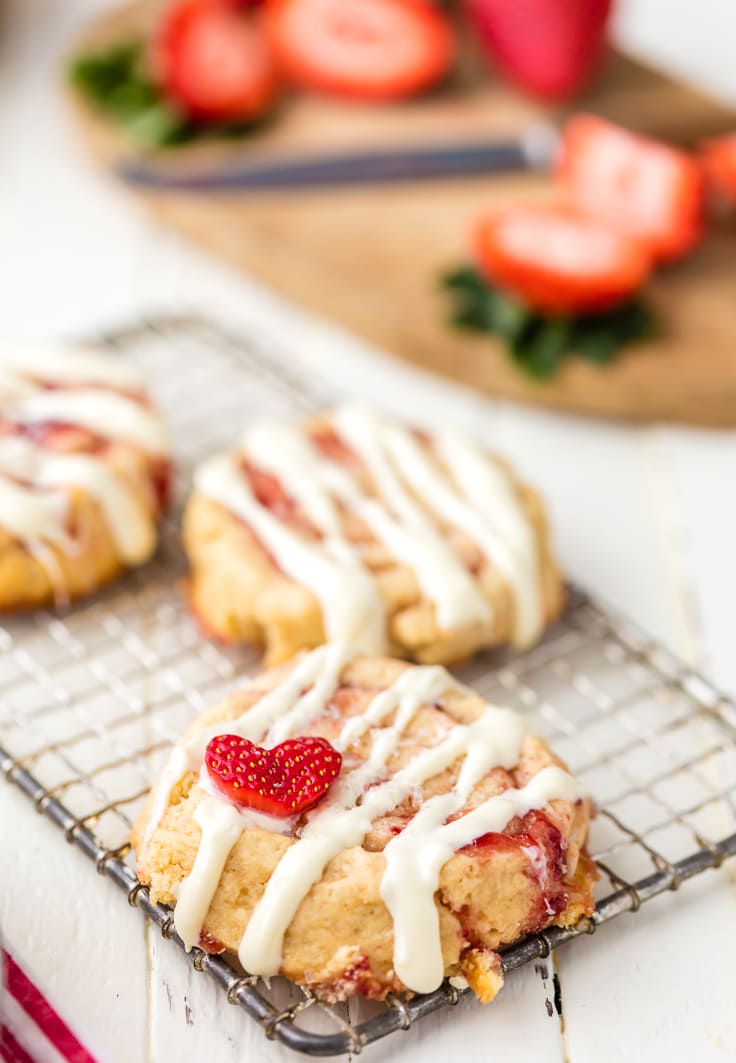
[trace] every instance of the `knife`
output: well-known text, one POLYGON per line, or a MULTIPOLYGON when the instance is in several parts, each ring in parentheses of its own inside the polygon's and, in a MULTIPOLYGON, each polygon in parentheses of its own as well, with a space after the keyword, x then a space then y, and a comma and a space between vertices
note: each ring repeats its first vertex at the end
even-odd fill
POLYGON ((538 123, 516 136, 386 150, 366 150, 346 153, 287 156, 276 159, 250 161, 244 152, 233 159, 220 163, 171 162, 152 159, 122 160, 115 165, 118 174, 132 184, 156 190, 244 192, 289 191, 354 185, 454 178, 541 168, 549 165, 554 157, 559 139, 557 130, 550 123, 538 123))

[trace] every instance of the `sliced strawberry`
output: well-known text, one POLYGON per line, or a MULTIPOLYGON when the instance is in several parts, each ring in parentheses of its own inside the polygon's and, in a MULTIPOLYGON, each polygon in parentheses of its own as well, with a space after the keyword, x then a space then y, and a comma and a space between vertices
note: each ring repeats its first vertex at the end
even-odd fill
POLYGON ((262 115, 274 102, 277 91, 277 77, 269 50, 258 28, 228 0, 179 0, 166 10, 160 24, 154 46, 154 64, 158 78, 165 92, 194 120, 221 121, 253 120, 262 115))
POLYGON ((270 0, 265 9, 265 27, 280 70, 289 81, 304 88, 371 101, 383 101, 407 97, 428 89, 447 74, 453 62, 455 50, 453 35, 448 22, 432 0, 270 0))
POLYGON ((567 98, 578 92, 590 78, 599 62, 604 48, 606 27, 613 0, 463 0, 470 19, 491 59, 512 82, 522 89, 541 98, 554 100, 567 98))
POLYGON ((736 207, 736 132, 725 136, 708 140, 703 143, 700 153, 700 160, 707 184, 709 188, 717 199, 728 206, 736 207))
POLYGON ((343 758, 326 739, 312 736, 287 740, 271 749, 262 748, 240 736, 225 734, 211 739, 205 753, 205 763, 210 777, 217 788, 234 803, 254 810, 281 817, 292 816, 310 808, 325 796, 340 772, 343 758))
POLYGON ((487 278, 538 310, 550 313, 569 314, 603 311, 627 300, 645 283, 650 270, 649 258, 638 242, 594 219, 552 206, 518 205, 497 211, 481 219, 474 233, 474 249, 478 267, 487 278))
POLYGON ((592 214, 634 236, 647 245, 658 261, 673 261, 688 252, 702 236, 704 207, 704 181, 697 162, 685 153, 654 140, 643 137, 592 115, 580 115, 569 122, 564 133, 563 146, 558 165, 558 180, 567 201, 576 208, 592 214))

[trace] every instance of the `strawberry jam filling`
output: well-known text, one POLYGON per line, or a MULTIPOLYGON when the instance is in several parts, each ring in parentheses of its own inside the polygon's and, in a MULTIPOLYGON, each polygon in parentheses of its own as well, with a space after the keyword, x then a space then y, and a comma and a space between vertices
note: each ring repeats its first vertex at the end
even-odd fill
POLYGON ((210 954, 220 954, 226 951, 226 946, 206 929, 201 930, 199 940, 199 946, 206 952, 210 954))
POLYGON ((313 538, 318 538, 319 534, 303 512, 297 501, 286 492, 278 478, 243 459, 241 466, 256 500, 283 522, 301 533, 313 538))
POLYGON ((322 427, 310 435, 311 442, 325 457, 337 463, 355 468, 360 467, 361 461, 354 452, 331 427, 322 427))
POLYGON ((382 981, 373 974, 369 958, 362 954, 347 966, 340 976, 326 986, 322 986, 320 995, 327 1003, 342 1001, 354 996, 361 996, 368 999, 382 999, 385 994, 385 987, 382 981))
POLYGON ((86 429, 73 424, 55 421, 47 421, 22 424, 0 419, 0 436, 20 436, 51 450, 62 452, 77 452, 94 453, 108 445, 107 441, 86 429))
MULTIPOLYGON (((499 852, 523 852, 529 861, 529 874, 536 882, 540 891, 539 926, 544 925, 550 916, 558 914, 566 908, 569 899, 564 880, 567 870, 565 857, 566 849, 566 839, 541 810, 532 810, 523 817, 517 817, 508 824, 503 833, 490 832, 477 838, 461 851, 476 856, 481 860, 499 852)), ((529 932, 536 927, 526 927, 524 932, 529 932)))
POLYGON ((159 514, 165 513, 169 508, 172 500, 174 481, 172 464, 169 460, 161 458, 153 461, 151 472, 153 487, 159 514))

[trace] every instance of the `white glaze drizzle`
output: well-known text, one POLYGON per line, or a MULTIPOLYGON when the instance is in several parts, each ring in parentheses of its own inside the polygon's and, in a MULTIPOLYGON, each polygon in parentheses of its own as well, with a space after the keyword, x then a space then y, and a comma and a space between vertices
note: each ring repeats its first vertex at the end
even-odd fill
POLYGON ((479 749, 495 736, 492 746, 496 754, 501 750, 513 763, 517 759, 523 731, 521 720, 509 711, 490 708, 473 725, 455 725, 438 745, 421 751, 405 766, 384 782, 379 782, 406 726, 422 704, 435 700, 453 684, 442 668, 414 668, 406 670, 392 687, 378 696, 399 709, 393 726, 374 731, 372 752, 366 762, 340 779, 323 803, 310 818, 301 836, 285 854, 266 885, 266 889, 249 922, 239 950, 239 960, 250 973, 265 975, 276 974, 279 968, 284 935, 300 904, 313 884, 320 879, 327 863, 345 849, 359 844, 368 832, 374 819, 391 811, 427 780, 447 768, 463 755, 477 762, 479 749), (505 732, 504 741, 499 741, 499 732, 505 732), (361 804, 355 803, 362 794, 361 804))
POLYGON ((3 526, 18 538, 59 543, 68 553, 74 546, 64 530, 64 519, 68 510, 68 494, 62 489, 76 487, 86 490, 97 499, 122 559, 127 564, 140 563, 151 555, 155 542, 155 530, 150 516, 134 490, 111 465, 87 454, 63 454, 48 450, 23 437, 13 436, 0 439, 0 513, 3 526), (12 506, 7 501, 11 491, 15 501, 12 506))
POLYGON ((8 369, 0 362, 0 404, 4 405, 12 401, 15 401, 26 395, 34 393, 37 389, 37 385, 8 369))
POLYGON ((487 621, 490 616, 490 605, 462 560, 405 488, 392 462, 388 443, 391 438, 410 436, 405 429, 388 425, 376 415, 358 406, 345 406, 337 410, 334 421, 338 433, 358 456, 370 473, 381 501, 366 496, 353 503, 358 513, 397 559, 413 569, 424 592, 436 605, 438 625, 444 629, 487 621))
POLYGON ((118 358, 98 349, 82 347, 67 347, 61 350, 54 348, 16 346, 0 346, 0 381, 5 373, 9 376, 32 378, 63 384, 94 384, 131 391, 141 390, 144 385, 144 377, 135 365, 123 358, 118 358))
POLYGON ((248 524, 274 557, 280 568, 295 581, 305 585, 315 594, 322 607, 328 641, 348 643, 367 654, 380 654, 386 651, 383 617, 376 604, 376 593, 373 581, 357 560, 353 563, 343 556, 338 558, 332 553, 330 544, 309 541, 286 526, 255 498, 242 472, 237 454, 225 454, 209 460, 197 469, 194 480, 197 490, 234 513, 248 524))
MULTIPOLYGON (((65 528, 71 488, 82 488, 97 500, 124 564, 139 564, 150 556, 156 544, 154 519, 129 483, 105 458, 93 453, 61 453, 21 435, 0 437, 0 525, 21 541, 46 568, 60 600, 67 594, 59 582, 61 569, 49 546, 57 546, 69 555, 76 547, 65 528)), ((137 368, 122 360, 91 349, 50 350, 44 349, 0 348, 0 416, 19 426, 54 421, 86 429, 110 440, 131 444, 157 457, 168 454, 167 435, 157 414, 135 398, 110 389, 139 393, 144 382, 137 368)))
POLYGON ((180 883, 174 915, 174 924, 188 951, 199 943, 201 930, 224 869, 228 856, 243 831, 243 822, 236 808, 228 802, 211 796, 205 798, 195 809, 194 818, 201 831, 201 838, 191 873, 180 883))
MULTIPOLYGON (((420 507, 406 493, 381 448, 380 436, 383 426, 378 419, 360 408, 344 407, 335 417, 336 427, 370 472, 385 503, 366 496, 354 476, 344 468, 326 459, 297 428, 286 425, 255 425, 243 437, 243 451, 261 468, 277 477, 287 492, 302 505, 307 515, 323 535, 322 546, 339 564, 343 558, 353 564, 359 564, 353 548, 344 536, 335 499, 364 520, 395 557, 415 570, 423 590, 437 606, 439 624, 445 628, 486 620, 491 616, 488 603, 463 564, 420 507)), ((379 616, 382 611, 380 600, 374 593, 374 608, 379 616)))
MULTIPOLYGON (((341 776, 323 802, 309 814, 301 835, 282 856, 251 916, 239 949, 239 960, 250 973, 271 976, 279 971, 284 936, 306 894, 322 875, 328 862, 343 850, 360 844, 375 819, 390 812, 428 780, 463 758, 457 781, 451 792, 426 799, 402 833, 384 847, 386 867, 380 891, 394 921, 394 963, 397 974, 409 989, 423 993, 437 987, 444 974, 435 896, 443 864, 458 850, 489 831, 501 831, 511 819, 557 799, 576 800, 582 793, 569 774, 556 767, 543 769, 523 788, 506 790, 461 814, 475 786, 497 765, 509 769, 517 765, 525 729, 522 719, 513 712, 488 705, 471 724, 455 724, 435 746, 421 750, 389 779, 383 777, 407 727, 421 706, 439 701, 451 688, 461 689, 441 667, 406 668, 391 686, 373 697, 362 714, 346 719, 334 744, 343 753, 369 732, 372 746, 367 761, 341 776)), ((174 751, 155 796, 146 841, 168 805, 171 790, 185 770, 197 770, 208 739, 225 731, 246 734, 253 740, 283 740, 320 714, 338 681, 349 651, 335 647, 323 647, 300 660, 295 669, 237 720, 207 726, 174 751)), ((268 818, 238 811, 203 778, 207 809, 196 817, 204 834, 192 872, 178 891, 186 904, 180 931, 186 942, 196 943, 228 855, 245 827, 269 828, 268 818), (222 803, 235 815, 217 816, 210 803, 222 803)), ((273 823, 270 829, 285 833, 285 819, 273 823)))
POLYGON ((22 425, 55 421, 79 426, 110 440, 131 444, 153 455, 162 456, 168 452, 169 446, 167 435, 158 415, 132 398, 95 388, 82 388, 70 390, 39 390, 23 398, 21 402, 9 406, 5 412, 9 419, 22 425))
POLYGON ((542 610, 536 545, 532 529, 508 477, 492 459, 459 436, 443 433, 436 442, 437 454, 443 459, 455 482, 442 475, 435 460, 414 436, 401 429, 388 428, 385 435, 387 449, 407 483, 437 517, 462 529, 497 568, 510 585, 515 604, 514 644, 525 647, 538 639, 542 628, 542 610))
POLYGON ((57 492, 34 492, 0 473, 0 520, 3 528, 8 530, 11 535, 31 542, 43 540, 54 543, 67 549, 71 549, 71 541, 64 528, 64 522, 68 509, 68 498, 57 492))
POLYGON ((308 586, 320 601, 329 638, 351 641, 368 653, 387 652, 383 607, 375 583, 342 529, 341 507, 360 517, 393 557, 413 570, 424 594, 434 603, 438 625, 445 630, 486 622, 492 617, 490 602, 454 546, 434 521, 461 529, 506 579, 514 600, 513 642, 526 646, 540 636, 543 620, 536 538, 508 473, 483 451, 456 433, 440 433, 435 444, 436 456, 407 429, 387 422, 361 407, 352 405, 339 408, 332 418, 337 433, 358 457, 375 485, 376 497, 367 494, 357 473, 323 455, 309 437, 291 425, 259 423, 251 427, 242 438, 242 451, 207 462, 195 475, 197 489, 231 510, 248 523, 288 576, 308 586), (243 456, 278 479, 288 496, 297 501, 322 538, 314 543, 287 527, 253 496, 239 462, 243 456))
POLYGON ((537 542, 532 527, 508 473, 484 451, 459 434, 444 431, 434 441, 436 452, 447 468, 464 499, 462 515, 458 522, 508 580, 514 593, 516 610, 514 640, 516 645, 523 648, 535 642, 542 634, 544 619, 537 542))
POLYGON ((338 686, 340 676, 345 666, 355 655, 354 650, 338 644, 322 647, 323 652, 316 651, 306 659, 311 665, 308 681, 313 683, 312 687, 301 695, 289 711, 283 713, 280 702, 271 712, 271 719, 266 736, 262 741, 258 737, 250 739, 270 748, 295 735, 303 734, 310 725, 323 712, 327 702, 338 686), (309 658, 315 657, 314 662, 309 658))
POLYGON ((500 832, 515 816, 522 816, 557 799, 575 800, 582 795, 578 784, 559 767, 547 767, 536 774, 526 786, 520 789, 508 789, 488 799, 476 808, 447 824, 446 819, 460 810, 464 804, 462 776, 452 793, 429 798, 401 834, 390 840, 384 850, 386 867, 381 886, 381 894, 394 921, 394 970, 402 982, 417 992, 430 992, 438 987, 442 980, 444 969, 439 930, 439 918, 434 896, 438 888, 441 869, 454 852, 488 832, 500 832), (410 891, 405 887, 409 881, 413 885, 410 891))

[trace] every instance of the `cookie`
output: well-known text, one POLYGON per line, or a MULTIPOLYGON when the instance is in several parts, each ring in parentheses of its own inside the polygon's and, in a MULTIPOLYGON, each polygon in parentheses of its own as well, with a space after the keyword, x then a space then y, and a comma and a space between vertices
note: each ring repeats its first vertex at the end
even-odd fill
POLYGON ((184 543, 191 567, 190 600, 206 631, 227 642, 255 641, 265 646, 267 663, 274 664, 328 641, 348 642, 368 655, 391 654, 424 663, 456 663, 483 649, 508 642, 520 648, 532 645, 563 606, 563 585, 551 550, 543 508, 537 493, 518 482, 508 466, 457 432, 439 430, 429 437, 361 407, 347 406, 302 424, 252 424, 235 450, 210 458, 197 471, 184 522, 184 543))
POLYGON ((166 503, 170 474, 169 445, 163 423, 148 399, 140 373, 123 359, 91 349, 27 350, 0 348, 0 610, 7 611, 56 603, 62 605, 93 591, 129 567, 140 565, 151 557, 157 545, 157 525, 166 503))
POLYGON ((325 645, 263 675, 200 718, 175 747, 135 826, 132 837, 140 880, 150 886, 152 899, 174 906, 174 923, 186 946, 237 954, 245 971, 266 977, 281 973, 331 1003, 359 995, 381 1000, 388 993, 425 993, 437 988, 445 977, 464 978, 483 1001, 491 1000, 502 984, 499 949, 549 925, 569 925, 593 911, 594 866, 584 850, 590 812, 589 799, 542 741, 528 734, 520 716, 488 704, 438 666, 413 666, 393 659, 356 656, 341 646, 325 645))

